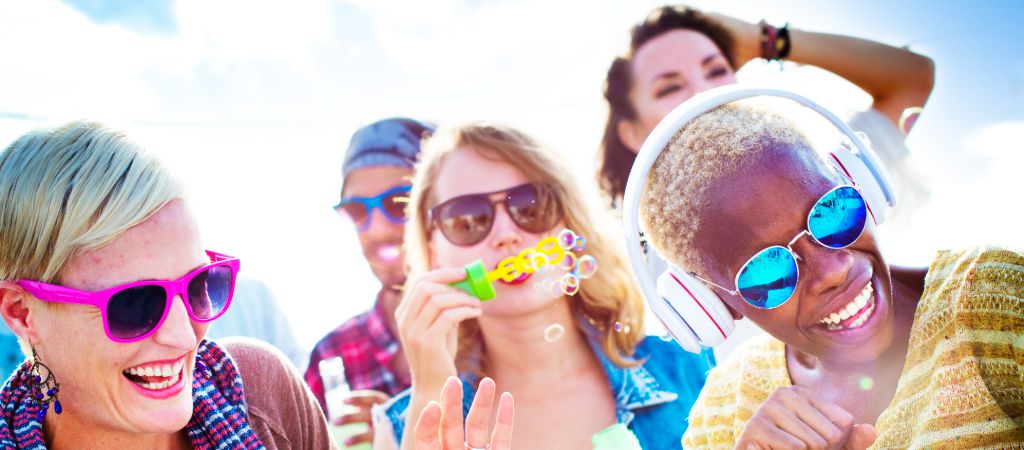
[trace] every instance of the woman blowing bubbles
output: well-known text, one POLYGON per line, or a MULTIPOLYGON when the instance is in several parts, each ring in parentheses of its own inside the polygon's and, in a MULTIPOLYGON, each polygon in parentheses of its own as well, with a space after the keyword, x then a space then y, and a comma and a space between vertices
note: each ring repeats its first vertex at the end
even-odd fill
MULTIPOLYGON (((439 392, 449 377, 459 376, 466 390, 465 398, 490 398, 496 387, 515 397, 515 426, 510 435, 516 449, 583 449, 602 439, 602 430, 623 430, 645 449, 677 449, 685 425, 679 421, 689 410, 709 367, 706 355, 687 354, 674 344, 643 333, 643 305, 618 244, 617 233, 602 232, 600 208, 588 208, 583 191, 566 175, 569 169, 527 135, 508 127, 476 124, 443 131, 426 143, 413 185, 406 235, 407 257, 412 269, 406 293, 396 315, 414 383, 408 395, 398 395, 375 419, 375 448, 413 448, 413 437, 437 437, 436 429, 420 434, 412 431, 427 403, 439 399, 439 392), (447 285, 465 278, 463 266, 479 258, 489 268, 565 228, 571 229, 588 239, 585 252, 596 258, 600 267, 591 278, 583 280, 576 296, 556 295, 533 287, 544 272, 496 285, 497 297, 485 303, 447 285)), ((507 449, 511 418, 510 407, 498 414, 497 443, 485 432, 492 417, 469 414, 467 424, 483 424, 484 433, 468 425, 464 443, 460 426, 454 426, 458 447, 507 449)), ((460 419, 465 412, 455 401, 441 402, 456 409, 446 417, 460 419)), ((438 408, 432 406, 423 413, 436 428, 438 408)), ((453 398, 452 386, 447 386, 441 400, 453 398)))
MULTIPOLYGON (((0 447, 7 449, 283 449, 334 448, 318 405, 283 355, 254 343, 236 342, 220 345, 204 339, 209 325, 229 307, 240 260, 204 249, 196 223, 182 196, 182 187, 161 164, 121 134, 94 123, 73 122, 57 128, 31 132, 18 139, 0 155, 0 312, 30 358, 8 379, 0 395, 0 447)), ((220 194, 230 202, 231 190, 226 181, 214 180, 225 185, 220 194)))
POLYGON ((748 341, 712 373, 690 415, 685 448, 865 448, 894 449, 917 448, 1007 448, 1024 442, 1024 339, 1024 254, 998 247, 939 252, 929 268, 892 267, 885 261, 859 187, 827 165, 793 124, 773 112, 736 101, 711 110, 682 126, 654 164, 640 194, 640 221, 655 248, 672 263, 699 278, 720 297, 733 314, 750 319, 770 335, 748 341), (820 217, 836 219, 828 228, 816 228, 820 217))

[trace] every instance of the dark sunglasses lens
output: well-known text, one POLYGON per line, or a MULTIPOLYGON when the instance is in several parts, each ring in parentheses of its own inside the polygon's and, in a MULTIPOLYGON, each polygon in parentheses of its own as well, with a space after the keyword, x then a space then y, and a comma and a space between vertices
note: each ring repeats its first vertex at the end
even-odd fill
POLYGON ((188 283, 188 301, 193 313, 197 319, 204 320, 219 316, 225 309, 231 296, 234 278, 231 268, 225 265, 211 267, 195 275, 188 283))
POLYGON ((511 189, 508 193, 507 208, 511 218, 521 228, 526 231, 535 233, 549 230, 558 219, 558 205, 554 195, 547 189, 539 189, 533 185, 528 184, 511 189))
POLYGON ((165 289, 159 286, 153 285, 149 286, 137 286, 120 291, 112 296, 107 306, 107 319, 110 332, 113 336, 122 339, 132 339, 143 335, 152 330, 157 326, 164 315, 167 304, 167 295, 165 289))
POLYGON ((787 248, 775 246, 764 249, 753 257, 741 270, 737 280, 737 288, 745 300, 753 306, 767 309, 774 308, 786 302, 792 295, 797 284, 798 276, 797 264, 792 254, 787 248))
POLYGON ((831 191, 821 198, 813 207, 808 217, 808 230, 815 239, 823 245, 835 249, 846 247, 854 243, 860 236, 866 223, 867 211, 865 201, 859 192, 853 187, 844 186, 831 191))
POLYGON ((363 227, 365 224, 368 217, 368 211, 365 204, 357 201, 350 201, 340 207, 340 212, 344 212, 354 223, 358 227, 363 227))
POLYGON ((494 213, 492 206, 486 198, 469 196, 450 201, 440 208, 438 216, 438 226, 446 238, 452 243, 465 246, 472 245, 479 242, 485 238, 493 223, 494 213))
POLYGON ((382 207, 387 216, 394 221, 402 222, 403 223, 407 221, 406 207, 409 199, 409 192, 397 192, 392 194, 391 194, 382 199, 382 207))

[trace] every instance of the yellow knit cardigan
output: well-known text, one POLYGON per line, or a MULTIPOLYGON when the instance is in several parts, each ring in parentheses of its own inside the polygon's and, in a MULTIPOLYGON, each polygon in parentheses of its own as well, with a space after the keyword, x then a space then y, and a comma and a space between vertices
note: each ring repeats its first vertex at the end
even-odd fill
MULTIPOLYGON (((924 292, 915 313, 906 362, 893 400, 876 422, 878 437, 872 449, 901 449, 1024 448, 1024 254, 997 248, 976 248, 960 252, 940 252, 928 271, 924 292)), ((683 438, 684 449, 723 448, 732 449, 746 422, 774 390, 792 384, 786 368, 785 344, 765 334, 747 342, 725 363, 713 369, 689 417, 689 427, 683 438)))

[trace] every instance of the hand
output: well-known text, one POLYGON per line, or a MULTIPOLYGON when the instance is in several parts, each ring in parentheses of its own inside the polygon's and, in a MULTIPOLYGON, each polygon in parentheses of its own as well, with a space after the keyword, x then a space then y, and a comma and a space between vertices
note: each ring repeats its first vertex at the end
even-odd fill
POLYGON ((485 378, 481 381, 463 428, 462 411, 462 392, 461 383, 456 377, 449 377, 441 392, 441 404, 432 401, 425 407, 416 423, 414 434, 416 450, 461 450, 465 448, 484 448, 492 450, 510 450, 512 430, 514 418, 514 407, 512 395, 506 392, 502 394, 498 404, 496 424, 492 433, 488 436, 489 423, 494 402, 495 384, 490 378, 485 378))
POLYGON ((705 14, 721 25, 727 30, 733 41, 733 53, 735 64, 734 70, 738 70, 745 64, 751 60, 761 56, 761 27, 757 24, 747 22, 733 17, 718 13, 707 13, 705 14))
POLYGON ((447 377, 456 375, 454 360, 457 350, 458 325, 464 320, 479 317, 482 313, 479 300, 448 285, 466 278, 464 269, 438 269, 424 274, 413 281, 397 309, 395 315, 401 341, 411 370, 414 389, 430 393, 429 399, 434 397, 447 377))
POLYGON ((371 411, 372 406, 378 404, 386 402, 389 398, 385 393, 372 390, 360 390, 351 392, 344 400, 344 403, 358 409, 335 418, 332 423, 336 426, 357 423, 364 423, 370 428, 365 432, 348 438, 344 443, 345 447, 367 442, 372 442, 373 437, 373 433, 371 411))
POLYGON ((766 402, 762 404, 750 419, 739 438, 735 448, 743 450, 792 449, 814 449, 863 450, 873 444, 876 437, 874 427, 869 424, 853 424, 853 415, 833 403, 816 398, 810 390, 799 386, 779 388, 771 394, 766 402))

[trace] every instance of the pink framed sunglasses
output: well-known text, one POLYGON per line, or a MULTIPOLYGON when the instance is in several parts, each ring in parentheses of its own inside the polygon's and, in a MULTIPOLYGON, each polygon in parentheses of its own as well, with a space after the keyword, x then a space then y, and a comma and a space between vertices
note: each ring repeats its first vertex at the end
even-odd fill
POLYGON ((180 295, 190 318, 198 322, 210 322, 224 314, 230 304, 240 263, 239 259, 207 250, 211 263, 196 269, 176 280, 161 281, 155 280, 132 282, 96 292, 87 292, 52 284, 20 279, 16 283, 38 299, 49 302, 90 305, 100 309, 106 334, 112 341, 124 343, 142 340, 153 334, 164 322, 176 296, 180 295))

